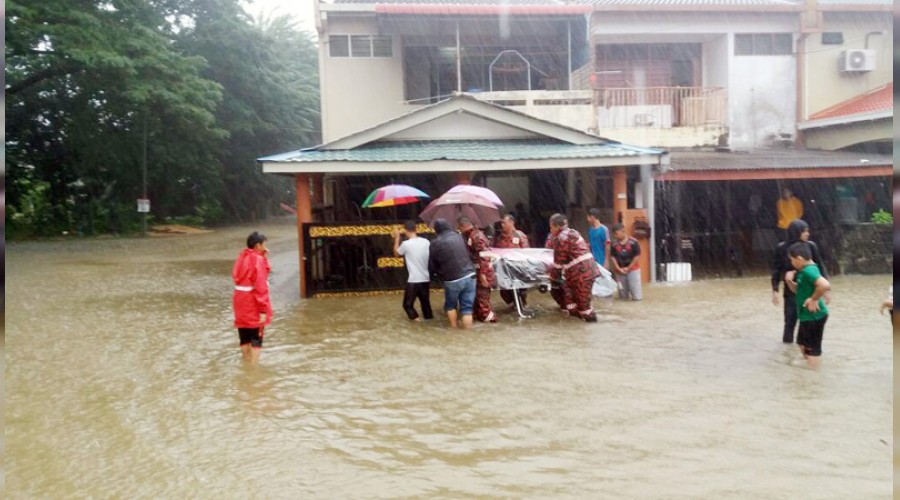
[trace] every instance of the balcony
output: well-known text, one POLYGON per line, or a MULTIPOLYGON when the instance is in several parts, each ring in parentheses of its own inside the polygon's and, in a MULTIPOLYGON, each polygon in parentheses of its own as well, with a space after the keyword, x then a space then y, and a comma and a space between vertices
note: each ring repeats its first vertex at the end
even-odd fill
POLYGON ((714 146, 719 144, 721 137, 727 133, 727 106, 726 89, 719 87, 648 87, 644 88, 595 88, 592 95, 596 104, 596 127, 599 135, 630 143, 648 146, 674 147, 714 146))
POLYGON ((479 92, 471 94, 475 98, 512 109, 538 118, 560 124, 583 131, 588 131, 593 127, 592 116, 591 90, 516 90, 512 91, 479 92))

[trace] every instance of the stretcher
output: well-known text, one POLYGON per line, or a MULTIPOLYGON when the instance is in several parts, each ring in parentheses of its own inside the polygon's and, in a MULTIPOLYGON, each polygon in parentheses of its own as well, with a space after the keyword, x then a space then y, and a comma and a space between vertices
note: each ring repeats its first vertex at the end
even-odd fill
MULTIPOLYGON (((496 275, 496 288, 514 291, 531 288, 538 288, 543 294, 557 286, 550 280, 550 270, 554 266, 553 250, 544 248, 491 248, 479 254, 483 257, 490 258, 496 275)), ((599 265, 600 275, 595 281, 592 292, 593 296, 604 297, 611 296, 617 288, 617 283, 613 280, 609 271, 599 265)), ((523 310, 518 293, 512 293, 519 318, 530 318, 532 314, 526 314, 523 310)))
MULTIPOLYGON (((544 293, 552 287, 549 272, 553 265, 553 250, 541 248, 492 248, 481 253, 481 256, 490 258, 496 275, 496 288, 516 291, 531 288, 538 288, 544 293)), ((520 318, 527 318, 532 316, 524 313, 518 292, 513 294, 515 305, 520 318)))

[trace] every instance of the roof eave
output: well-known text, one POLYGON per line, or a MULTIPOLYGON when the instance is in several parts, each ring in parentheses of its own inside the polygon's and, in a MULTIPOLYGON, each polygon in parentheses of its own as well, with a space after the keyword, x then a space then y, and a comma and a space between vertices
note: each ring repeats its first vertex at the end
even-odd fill
POLYGON ((882 111, 869 112, 823 119, 809 120, 798 124, 797 127, 799 130, 803 130, 856 123, 866 121, 871 121, 883 119, 888 119, 893 117, 893 110, 880 110, 882 111))
POLYGON ((594 5, 594 12, 628 12, 632 11, 636 12, 657 11, 702 13, 703 12, 743 12, 766 13, 795 13, 804 11, 805 7, 801 5, 700 5, 693 4, 678 5, 640 4, 636 5, 594 5))
POLYGON ((465 171, 479 172, 486 171, 537 170, 551 169, 630 167, 644 165, 661 165, 663 155, 648 154, 622 157, 575 158, 559 159, 488 160, 477 161, 467 160, 394 161, 358 161, 284 162, 257 160, 262 165, 263 173, 272 174, 325 173, 352 175, 370 174, 374 172, 381 173, 429 173, 465 171))

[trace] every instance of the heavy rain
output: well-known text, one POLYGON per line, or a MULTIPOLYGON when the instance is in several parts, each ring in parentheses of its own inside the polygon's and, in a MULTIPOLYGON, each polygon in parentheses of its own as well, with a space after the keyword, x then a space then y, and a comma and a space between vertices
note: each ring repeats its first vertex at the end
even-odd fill
POLYGON ((5 491, 8 498, 890 498, 895 468, 892 370, 894 210, 900 197, 892 192, 893 31, 890 2, 823 0, 389 0, 87 2, 77 10, 60 0, 7 2, 5 214, 5 491))

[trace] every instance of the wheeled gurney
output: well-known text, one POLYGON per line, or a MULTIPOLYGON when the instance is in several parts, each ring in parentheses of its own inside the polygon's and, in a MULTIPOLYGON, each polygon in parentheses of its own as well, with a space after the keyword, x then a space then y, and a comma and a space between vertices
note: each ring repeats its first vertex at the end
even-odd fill
MULTIPOLYGON (((544 292, 549 291, 553 286, 550 277, 550 270, 554 266, 553 250, 544 248, 492 248, 482 252, 480 256, 490 258, 496 275, 496 288, 516 291, 531 288, 538 288, 544 292)), ((612 295, 618 287, 608 271, 600 265, 600 275, 595 281, 592 294, 599 297, 607 297, 612 295)), ((514 301, 520 318, 531 317, 523 313, 518 293, 513 293, 514 301)))

